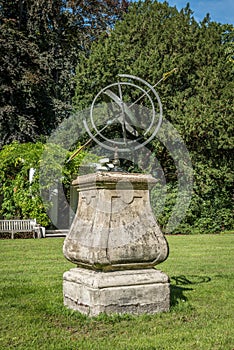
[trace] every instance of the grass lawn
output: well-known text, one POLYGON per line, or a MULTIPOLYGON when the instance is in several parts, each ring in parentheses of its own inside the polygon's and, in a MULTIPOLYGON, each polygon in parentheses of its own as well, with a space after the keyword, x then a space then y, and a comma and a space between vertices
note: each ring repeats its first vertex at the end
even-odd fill
POLYGON ((75 266, 63 258, 62 249, 63 239, 20 240, 0 240, 1 279, 0 296, 0 350, 7 350, 13 349, 22 350, 61 350, 103 350, 205 350, 234 350, 234 234, 216 235, 168 236, 170 254, 168 260, 157 267, 169 275, 171 279, 171 307, 170 312, 153 315, 132 316, 128 315, 101 316, 91 319, 71 310, 67 310, 63 305, 62 286, 62 273, 75 266))

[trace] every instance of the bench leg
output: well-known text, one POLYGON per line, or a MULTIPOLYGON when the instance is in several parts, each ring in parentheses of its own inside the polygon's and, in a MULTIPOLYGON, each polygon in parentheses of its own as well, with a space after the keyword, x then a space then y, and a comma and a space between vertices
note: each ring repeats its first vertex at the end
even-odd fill
POLYGON ((43 227, 37 227, 35 231, 36 235, 37 238, 40 239, 45 237, 45 228, 43 227))
POLYGON ((39 238, 37 239, 41 238, 41 235, 40 228, 36 228, 33 232, 33 238, 39 238))
POLYGON ((14 239, 14 231, 12 231, 11 234, 11 239, 14 239))

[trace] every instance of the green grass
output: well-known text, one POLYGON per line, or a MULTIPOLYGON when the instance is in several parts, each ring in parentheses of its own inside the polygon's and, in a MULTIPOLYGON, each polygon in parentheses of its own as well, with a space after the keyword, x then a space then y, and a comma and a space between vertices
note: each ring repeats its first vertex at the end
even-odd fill
POLYGON ((169 275, 171 279, 171 312, 152 315, 131 316, 127 315, 100 316, 96 318, 90 319, 64 307, 62 292, 62 273, 75 266, 64 259, 62 252, 63 239, 21 240, 0 240, 1 275, 0 300, 0 349, 35 350, 75 350, 79 349, 90 350, 170 350, 174 349, 185 350, 234 350, 234 244, 234 235, 230 234, 215 235, 168 236, 170 251, 169 259, 157 267, 169 275))

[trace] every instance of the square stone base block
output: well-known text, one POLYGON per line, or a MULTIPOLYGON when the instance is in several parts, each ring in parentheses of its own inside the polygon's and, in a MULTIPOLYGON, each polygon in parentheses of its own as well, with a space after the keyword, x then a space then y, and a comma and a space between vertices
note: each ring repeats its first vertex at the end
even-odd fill
POLYGON ((164 273, 158 270, 154 269, 129 270, 108 272, 99 272, 81 268, 75 268, 64 273, 63 280, 63 284, 64 304, 69 308, 90 316, 96 316, 102 313, 111 314, 115 313, 122 314, 126 313, 133 314, 151 314, 168 311, 170 304, 170 289, 168 276, 164 273))

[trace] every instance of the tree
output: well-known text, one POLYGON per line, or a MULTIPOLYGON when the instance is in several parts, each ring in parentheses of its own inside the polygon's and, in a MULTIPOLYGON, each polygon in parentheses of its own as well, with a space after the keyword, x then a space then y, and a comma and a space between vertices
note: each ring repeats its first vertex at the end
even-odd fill
MULTIPOLYGON (((195 183, 193 200, 185 222, 177 230, 181 232, 188 232, 193 230, 214 232, 233 227, 233 220, 231 215, 232 207, 231 189, 233 179, 231 174, 232 160, 231 152, 233 145, 232 125, 233 101, 233 26, 211 22, 208 14, 201 23, 197 23, 188 4, 181 12, 165 3, 150 0, 132 4, 123 20, 117 24, 110 32, 108 37, 103 36, 98 42, 93 43, 89 57, 83 56, 76 72, 76 89, 74 101, 75 108, 79 110, 89 106, 96 93, 105 86, 118 80, 117 74, 124 73, 136 75, 154 84, 162 77, 164 73, 176 67, 178 71, 167 81, 162 83, 157 88, 163 105, 164 117, 174 125, 182 136, 190 153, 193 162, 195 183)), ((153 141, 149 146, 160 160, 165 172, 170 190, 167 211, 170 212, 171 198, 176 196, 176 176, 172 160, 166 149, 158 141, 153 141)), ((161 216, 161 224, 164 225, 167 215, 161 216)))
POLYGON ((0 28, 1 32, 0 43, 1 56, 0 63, 0 72, 1 76, 0 89, 0 147, 15 140, 22 142, 29 141, 35 141, 41 135, 49 135, 59 122, 68 116, 71 110, 71 100, 74 92, 72 80, 81 51, 89 55, 90 44, 104 31, 113 26, 116 20, 127 10, 128 4, 125 0, 86 1, 42 0, 18 0, 14 1, 0 0, 0 28))

